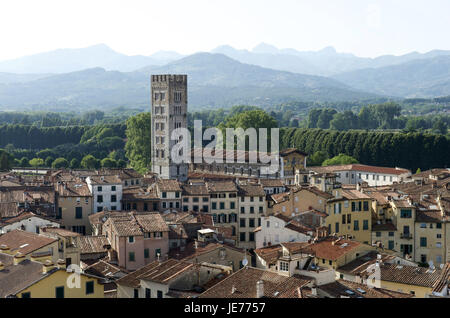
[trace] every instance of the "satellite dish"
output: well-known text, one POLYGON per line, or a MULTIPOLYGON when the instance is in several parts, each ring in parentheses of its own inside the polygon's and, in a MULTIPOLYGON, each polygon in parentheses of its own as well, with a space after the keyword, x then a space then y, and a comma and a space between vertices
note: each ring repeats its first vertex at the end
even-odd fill
POLYGON ((243 266, 247 266, 248 264, 248 260, 245 258, 242 262, 243 266))

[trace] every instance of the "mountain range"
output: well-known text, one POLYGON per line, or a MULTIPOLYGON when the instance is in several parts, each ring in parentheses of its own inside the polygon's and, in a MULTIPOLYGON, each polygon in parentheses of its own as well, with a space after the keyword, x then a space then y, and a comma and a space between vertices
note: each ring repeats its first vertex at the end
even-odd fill
POLYGON ((116 52, 104 44, 78 49, 62 49, 0 62, 0 109, 34 109, 38 107, 57 109, 75 108, 79 109, 120 106, 137 106, 148 107, 150 90, 149 75, 160 73, 183 73, 189 76, 189 101, 192 107, 208 106, 215 107, 242 104, 264 105, 292 101, 364 101, 387 98, 432 97, 450 95, 450 51, 436 50, 425 53, 414 52, 400 56, 386 55, 375 58, 363 58, 347 53, 339 53, 331 46, 318 51, 298 51, 294 49, 279 49, 271 45, 262 43, 251 50, 237 50, 230 46, 221 46, 211 51, 185 56, 173 51, 161 51, 149 56, 129 56, 116 52))

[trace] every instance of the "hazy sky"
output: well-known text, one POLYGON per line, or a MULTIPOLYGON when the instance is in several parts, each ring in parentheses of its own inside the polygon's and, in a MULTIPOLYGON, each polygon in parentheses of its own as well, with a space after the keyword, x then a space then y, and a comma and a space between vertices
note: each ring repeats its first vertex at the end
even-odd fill
POLYGON ((298 50, 318 50, 326 46, 333 46, 340 52, 350 52, 360 56, 376 56, 384 54, 402 54, 412 51, 424 52, 434 49, 450 49, 450 0, 265 0, 85 0, 15 0, 11 1, 0 1, 0 60, 61 48, 74 48, 103 43, 120 52, 132 55, 136 54, 149 55, 159 50, 174 50, 184 54, 210 50, 222 44, 228 44, 240 49, 250 49, 261 42, 269 43, 281 48, 294 48, 298 50))

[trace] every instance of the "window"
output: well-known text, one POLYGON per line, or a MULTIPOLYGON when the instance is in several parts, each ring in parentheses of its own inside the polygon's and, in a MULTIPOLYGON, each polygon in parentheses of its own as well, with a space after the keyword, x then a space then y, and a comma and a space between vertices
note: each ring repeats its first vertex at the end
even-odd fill
POLYGON ((250 242, 254 242, 255 240, 255 233, 251 232, 250 234, 249 232, 249 240, 250 242))
POLYGON ((157 298, 163 298, 163 292, 159 290, 157 292, 157 298))
POLYGON ((289 263, 287 262, 282 262, 281 260, 280 265, 280 271, 287 271, 285 272, 289 271, 289 263))
POLYGON ((425 237, 421 237, 420 240, 420 246, 422 247, 426 247, 427 245, 427 238, 425 237))
POLYGON ((240 227, 246 227, 246 219, 244 218, 240 218, 240 227))
POLYGON ((426 223, 421 223, 420 226, 420 228, 426 228, 426 223))
POLYGON ((60 206, 58 209, 58 212, 56 216, 56 219, 61 219, 62 217, 62 209, 60 206))
POLYGON ((359 222, 360 221, 356 220, 354 222, 354 229, 355 231, 359 231, 359 222))
POLYGON ((255 227, 255 219, 254 218, 250 218, 249 221, 249 227, 251 228, 255 227))
POLYGON ((147 248, 145 249, 144 250, 144 258, 149 258, 149 249, 147 248))
POLYGON ((261 205, 259 208, 259 213, 263 213, 263 208, 261 205))
POLYGON ((22 293, 21 296, 23 298, 31 298, 31 293, 29 292, 24 292, 26 293, 22 293))
POLYGON ((111 191, 116 191, 116 186, 111 186, 111 191))
POLYGON ((111 195, 111 202, 117 202, 117 196, 115 195, 111 195))
POLYGON ((151 298, 151 290, 148 288, 146 288, 145 291, 145 298, 151 298))
POLYGON ((102 190, 102 186, 98 186, 97 188, 98 192, 101 192, 102 190))
POLYGON ((250 208, 250 213, 253 214, 254 214, 254 208, 252 205, 250 208))
POLYGON ((167 193, 166 192, 162 192, 162 198, 167 198, 167 193))
POLYGON ((225 209, 225 203, 223 202, 218 203, 220 204, 220 208, 221 210, 225 209))
POLYGON ((87 282, 86 283, 86 295, 91 294, 95 293, 94 292, 94 281, 89 281, 87 282))
POLYGON ((389 250, 393 250, 394 248, 394 241, 390 240, 389 242, 388 240, 388 248, 389 250))
POLYGON ((134 243, 134 236, 129 236, 128 239, 129 244, 130 243, 134 243))
POLYGON ((363 209, 364 211, 368 211, 369 210, 369 206, 368 201, 364 201, 363 204, 363 209))
POLYGON ((130 262, 134 262, 135 260, 135 253, 133 252, 129 252, 129 260, 130 262))
POLYGON ((401 209, 400 216, 402 218, 412 218, 412 211, 409 209, 401 209))
POLYGON ((134 289, 134 298, 139 298, 139 290, 138 289, 134 289))
POLYGON ((64 286, 59 286, 61 287, 56 287, 55 290, 55 298, 64 298, 64 286))
POLYGON ((161 256, 161 249, 159 248, 157 249, 155 249, 155 257, 158 258, 161 256))
POLYGON ((381 232, 376 232, 376 237, 381 237, 381 232))
POLYGON ((395 236, 394 235, 394 232, 389 232, 388 236, 389 235, 391 237, 395 236))
POLYGON ((76 214, 75 212, 75 218, 78 219, 82 219, 82 207, 76 207, 75 210, 76 214))
POLYGON ((367 220, 363 220, 363 230, 368 230, 369 228, 369 221, 367 220))
POLYGON ((230 202, 230 209, 235 209, 235 202, 230 202))
POLYGON ((241 242, 245 242, 246 238, 246 233, 244 232, 240 232, 240 240, 241 242))
POLYGON ((339 224, 337 221, 335 224, 335 232, 338 233, 339 233, 339 224))
MULTIPOLYGON (((180 192, 175 192, 175 196, 176 198, 180 198, 180 192)), ((199 202, 197 201, 195 201, 195 197, 194 200, 194 202, 199 202)), ((196 199, 198 200, 198 198, 196 199)))
POLYGON ((102 195, 98 195, 97 197, 97 201, 98 203, 102 203, 103 201, 103 196, 102 195))
POLYGON ((245 214, 245 207, 241 207, 241 214, 245 214))
POLYGON ((436 223, 436 227, 437 229, 441 229, 442 227, 442 223, 436 223))
POLYGON ((346 216, 344 213, 342 216, 342 224, 346 224, 346 216))
POLYGON ((353 202, 351 204, 351 209, 352 213, 354 211, 356 211, 356 204, 357 203, 353 202))

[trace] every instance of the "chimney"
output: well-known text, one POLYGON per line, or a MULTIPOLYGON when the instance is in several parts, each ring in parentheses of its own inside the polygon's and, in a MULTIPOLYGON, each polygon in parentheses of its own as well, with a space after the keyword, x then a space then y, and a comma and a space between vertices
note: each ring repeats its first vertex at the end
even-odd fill
POLYGON ((264 284, 262 280, 260 280, 256 282, 256 298, 260 298, 264 297, 264 284))
POLYGON ((66 269, 66 262, 62 259, 58 259, 57 264, 57 268, 60 269, 66 269))
POLYGON ((311 288, 311 294, 315 296, 317 296, 317 286, 315 285, 314 284, 311 288))
POLYGON ((361 191, 361 184, 358 182, 356 185, 356 189, 357 191, 361 191))
POLYGON ((18 252, 18 253, 14 255, 14 259, 13 264, 16 265, 20 264, 24 259, 25 261, 25 255, 24 255, 20 252, 18 252))
POLYGON ((10 249, 7 245, 3 244, 1 245, 0 246, 0 250, 1 252, 6 254, 10 254, 10 249))
POLYGON ((51 260, 47 260, 43 265, 43 274, 46 274, 54 268, 54 264, 51 260))

